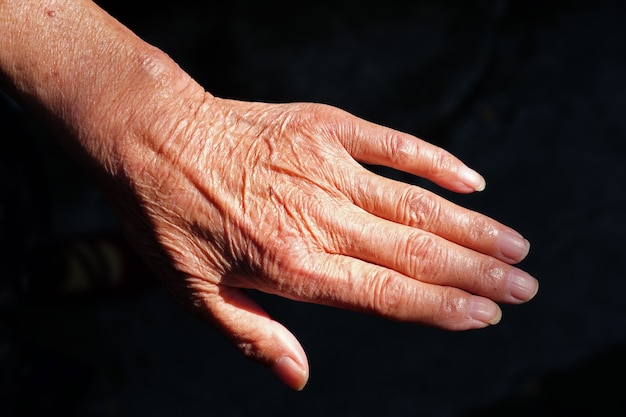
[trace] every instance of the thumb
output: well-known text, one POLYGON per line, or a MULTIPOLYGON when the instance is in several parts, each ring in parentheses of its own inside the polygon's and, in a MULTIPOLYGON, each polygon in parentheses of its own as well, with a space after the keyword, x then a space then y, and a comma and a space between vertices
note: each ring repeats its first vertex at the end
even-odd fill
POLYGON ((281 324, 271 319, 267 313, 251 298, 242 291, 236 288, 220 286, 218 291, 203 295, 201 299, 206 307, 209 317, 204 317, 218 328, 240 351, 246 357, 267 367, 285 384, 294 390, 302 390, 308 381, 309 371, 306 355, 301 345, 292 333, 281 324))

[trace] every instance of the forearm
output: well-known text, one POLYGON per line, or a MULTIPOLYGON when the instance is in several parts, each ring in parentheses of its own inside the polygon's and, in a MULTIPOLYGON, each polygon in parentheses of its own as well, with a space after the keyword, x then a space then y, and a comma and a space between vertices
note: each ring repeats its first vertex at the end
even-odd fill
POLYGON ((129 147, 128 141, 155 129, 173 129, 171 118, 160 118, 166 111, 166 106, 175 105, 183 90, 201 90, 166 54, 142 41, 129 30, 89 0, 0 0, 0 72, 3 88, 28 107, 60 133, 66 144, 82 156, 107 162, 109 170, 116 170, 114 161, 129 147))

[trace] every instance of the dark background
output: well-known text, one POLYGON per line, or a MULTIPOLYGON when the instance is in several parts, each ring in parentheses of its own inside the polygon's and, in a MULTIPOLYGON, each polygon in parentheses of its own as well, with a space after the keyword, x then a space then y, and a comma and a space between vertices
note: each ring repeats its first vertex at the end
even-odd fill
POLYGON ((25 268, 37 263, 37 258, 20 253, 15 242, 27 240, 43 241, 118 232, 117 222, 97 189, 35 123, 7 105, 3 112, 4 179, 11 194, 5 193, 3 257, 5 281, 18 280, 0 290, 0 360, 5 409, 36 415, 56 410, 65 415, 96 416, 246 415, 301 416, 469 416, 626 415, 624 388, 626 325, 626 197, 623 190, 626 177, 626 25, 626 3, 615 1, 475 1, 422 1, 374 4, 342 1, 297 4, 232 1, 219 4, 181 0, 175 2, 102 0, 98 3, 145 39, 167 52, 213 95, 245 100, 322 102, 338 106, 359 116, 416 135, 449 149, 487 178, 487 190, 473 196, 455 196, 412 177, 374 167, 380 173, 428 187, 465 206, 474 208, 521 231, 532 243, 531 253, 521 266, 540 279, 540 291, 534 300, 524 306, 504 306, 500 325, 479 331, 456 333, 385 321, 377 318, 259 295, 260 302, 301 340, 310 360, 311 380, 302 393, 285 389, 268 371, 243 359, 211 328, 186 315, 150 277, 139 280, 143 286, 130 292, 99 293, 73 303, 38 298, 34 303, 16 289, 25 268))

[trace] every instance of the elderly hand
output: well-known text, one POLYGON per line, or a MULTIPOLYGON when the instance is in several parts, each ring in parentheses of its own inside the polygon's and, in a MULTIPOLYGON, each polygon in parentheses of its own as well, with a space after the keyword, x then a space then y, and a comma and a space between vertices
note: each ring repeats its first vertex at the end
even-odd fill
POLYGON ((136 169, 126 171, 133 195, 121 201, 138 201, 141 220, 125 214, 134 242, 144 242, 141 250, 158 270, 175 297, 199 316, 216 325, 247 356, 272 368, 285 383, 294 388, 304 387, 308 373, 306 357, 295 337, 282 325, 272 320, 242 289, 254 289, 297 300, 362 311, 397 320, 409 321, 455 330, 479 328, 499 322, 501 314, 496 302, 522 303, 535 296, 538 281, 511 265, 525 257, 529 244, 514 231, 478 213, 461 208, 421 188, 377 176, 356 162, 382 164, 428 178, 453 191, 468 192, 484 187, 483 179, 447 152, 411 136, 364 121, 336 108, 315 104, 265 104, 222 100, 207 95, 172 125, 177 129, 163 133, 156 146, 128 153, 136 169), (147 234, 154 236, 153 244, 145 245, 147 234))
POLYGON ((522 303, 535 296, 538 281, 512 265, 525 257, 530 246, 517 232, 481 214, 466 210, 418 187, 377 176, 358 163, 379 164, 419 175, 458 193, 483 189, 484 179, 447 152, 406 134, 367 122, 333 107, 316 104, 267 104, 225 100, 209 95, 162 52, 148 45, 89 0, 12 0, 0 2, 0 79, 15 96, 54 127, 70 150, 97 173, 119 213, 129 238, 182 305, 221 330, 244 355, 267 366, 290 387, 301 390, 308 378, 307 358, 297 339, 284 327, 270 318, 243 290, 254 289, 292 299, 365 312, 389 318, 456 330, 479 328, 499 322, 501 313, 497 303, 522 303))

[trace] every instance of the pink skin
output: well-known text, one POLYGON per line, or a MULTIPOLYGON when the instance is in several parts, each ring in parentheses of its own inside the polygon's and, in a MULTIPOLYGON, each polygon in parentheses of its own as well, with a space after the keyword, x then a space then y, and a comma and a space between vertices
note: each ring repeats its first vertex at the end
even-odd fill
POLYGON ((62 142, 95 173, 109 194, 130 240, 185 309, 219 328, 244 355, 269 367, 287 386, 302 390, 310 373, 303 348, 294 336, 240 289, 254 289, 300 301, 316 303, 452 330, 475 329, 498 323, 502 315, 497 303, 524 303, 537 294, 538 281, 512 265, 526 257, 530 245, 517 232, 481 214, 464 209, 424 189, 376 176, 358 163, 381 164, 427 178, 452 191, 466 193, 484 189, 484 179, 447 152, 410 135, 370 123, 331 106, 308 103, 274 104, 243 102, 212 97, 160 51, 143 42, 88 0, 30 1, 0 1, 0 38, 12 40, 0 45, 0 68, 14 96, 62 129, 62 142), (21 25, 12 25, 10 16, 21 16, 21 25), (46 71, 41 70, 34 62, 47 62, 46 71), (54 22, 42 22, 42 15, 54 22), (63 49, 71 39, 72 48, 63 49))

